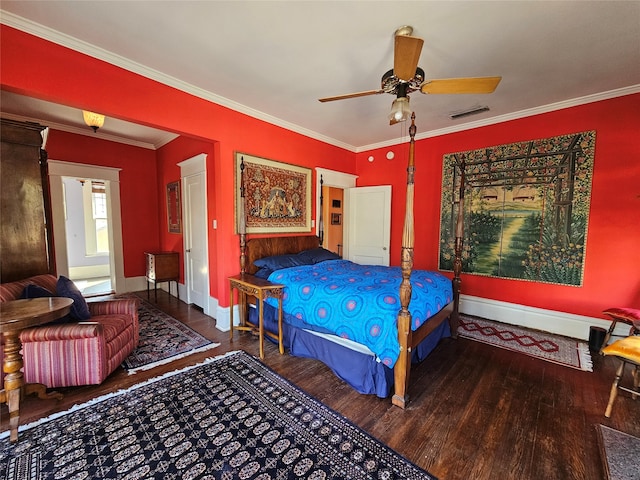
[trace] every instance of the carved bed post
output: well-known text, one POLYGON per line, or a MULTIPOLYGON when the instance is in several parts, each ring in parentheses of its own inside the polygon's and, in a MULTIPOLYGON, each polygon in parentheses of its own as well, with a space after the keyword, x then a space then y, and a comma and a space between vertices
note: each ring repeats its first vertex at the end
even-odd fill
POLYGON ((459 323, 459 304, 462 264, 462 256, 464 240, 464 208, 465 186, 465 162, 463 161, 458 164, 460 171, 460 184, 459 191, 458 212, 455 233, 454 259, 453 268, 454 275, 453 282, 454 304, 454 311, 450 318, 450 327, 452 336, 457 339, 457 331, 459 323))
POLYGON ((402 277, 400 288, 400 296, 401 308, 398 314, 397 323, 400 348, 400 354, 394 368, 394 382, 395 390, 392 400, 393 404, 404 409, 408 401, 407 389, 409 384, 411 361, 411 337, 412 333, 411 326, 411 314, 408 308, 411 299, 412 289, 410 280, 413 264, 414 236, 414 174, 415 170, 414 161, 414 152, 416 128, 415 123, 415 113, 412 113, 409 131, 410 136, 409 157, 407 171, 407 183, 405 213, 402 241, 401 263, 402 277))
POLYGON ((240 166, 240 201, 238 207, 238 231, 240 238, 240 270, 241 274, 246 274, 246 228, 245 205, 244 175, 244 158, 242 155, 240 166))
POLYGON ((321 173, 320 178, 320 194, 319 198, 320 200, 319 219, 318 223, 319 233, 319 239, 320 247, 324 247, 323 242, 324 244, 324 232, 323 209, 323 177, 321 173))

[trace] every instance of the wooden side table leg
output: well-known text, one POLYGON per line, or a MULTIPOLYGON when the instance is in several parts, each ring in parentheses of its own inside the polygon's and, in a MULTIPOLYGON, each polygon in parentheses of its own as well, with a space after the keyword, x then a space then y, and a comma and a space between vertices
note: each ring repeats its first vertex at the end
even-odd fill
POLYGON ((22 370, 23 364, 23 360, 20 353, 21 347, 21 343, 19 337, 19 332, 4 332, 4 355, 3 370, 5 374, 4 381, 3 399, 7 403, 9 411, 10 437, 10 442, 17 442, 18 438, 19 412, 21 392, 24 383, 22 370))
POLYGON ((282 305, 282 295, 280 295, 278 299, 278 333, 279 351, 281 355, 284 354, 283 337, 282 316, 283 318, 282 305))
POLYGON ((230 287, 230 341, 233 342, 234 330, 234 295, 233 297, 234 289, 232 285, 230 287))
POLYGON ((257 299, 259 304, 259 346, 260 358, 264 360, 264 333, 263 310, 263 298, 261 291, 257 299))

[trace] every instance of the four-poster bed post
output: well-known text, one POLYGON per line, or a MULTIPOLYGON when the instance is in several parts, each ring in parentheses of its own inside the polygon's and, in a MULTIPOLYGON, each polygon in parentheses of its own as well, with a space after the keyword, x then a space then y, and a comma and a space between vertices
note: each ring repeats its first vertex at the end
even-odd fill
POLYGON ((393 404, 404 408, 408 400, 407 391, 410 373, 411 361, 411 338, 412 334, 411 325, 411 314, 408 308, 411 297, 412 289, 410 278, 413 266, 414 230, 413 206, 414 202, 414 175, 415 171, 414 158, 415 136, 416 131, 415 120, 415 113, 412 113, 409 131, 410 136, 409 155, 407 171, 407 181, 405 215, 402 240, 401 263, 402 279, 399 292, 401 305, 397 320, 398 335, 400 343, 400 355, 396 363, 394 371, 394 378, 395 392, 392 399, 393 404))
POLYGON ((240 166, 240 201, 237 207, 238 223, 238 231, 240 238, 240 270, 241 274, 246 274, 246 228, 245 205, 244 173, 244 158, 242 155, 240 166))

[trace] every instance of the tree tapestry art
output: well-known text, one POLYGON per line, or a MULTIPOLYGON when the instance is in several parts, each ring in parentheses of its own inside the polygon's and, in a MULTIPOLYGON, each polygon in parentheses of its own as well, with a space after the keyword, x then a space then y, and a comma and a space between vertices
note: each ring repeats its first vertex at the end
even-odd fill
POLYGON ((463 200, 464 218, 463 241, 462 256, 462 271, 475 274, 575 286, 582 286, 595 145, 595 130, 545 139, 503 145, 472 151, 447 154, 443 156, 443 180, 441 210, 439 267, 443 270, 453 270, 453 265, 457 215, 461 196, 463 200), (462 182, 464 191, 459 190, 462 182))

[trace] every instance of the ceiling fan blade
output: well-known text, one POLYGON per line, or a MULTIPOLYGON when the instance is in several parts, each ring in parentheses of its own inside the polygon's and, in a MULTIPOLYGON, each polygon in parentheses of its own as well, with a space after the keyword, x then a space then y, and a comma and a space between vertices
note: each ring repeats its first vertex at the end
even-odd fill
POLYGON ((440 79, 427 80, 422 84, 420 89, 422 93, 429 94, 459 94, 492 93, 500 82, 502 77, 498 76, 496 77, 476 77, 462 78, 440 79))
POLYGON ((366 91, 348 94, 330 97, 327 97, 319 99, 320 102, 327 102, 331 101, 347 99, 376 94, 385 93, 384 90, 370 90, 366 91))
POLYGON ((395 76, 399 79, 405 81, 409 81, 416 75, 416 71, 424 40, 420 38, 404 35, 395 35, 394 62, 394 66, 393 71, 395 76))

